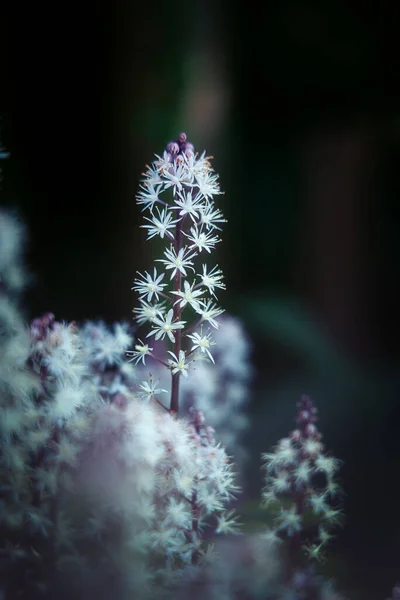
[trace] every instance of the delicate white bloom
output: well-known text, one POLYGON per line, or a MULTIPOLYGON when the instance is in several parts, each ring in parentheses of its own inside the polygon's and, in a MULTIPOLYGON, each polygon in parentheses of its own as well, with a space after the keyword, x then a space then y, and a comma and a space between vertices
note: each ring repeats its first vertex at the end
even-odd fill
POLYGON ((172 374, 180 373, 187 378, 188 374, 187 371, 190 363, 186 363, 186 358, 184 350, 179 350, 179 358, 171 351, 167 351, 174 359, 168 359, 168 361, 172 371, 172 374))
POLYGON ((269 482, 273 488, 276 494, 281 494, 289 490, 291 486, 291 481, 288 470, 280 469, 276 474, 269 482))
POLYGON ((68 418, 85 402, 85 392, 82 386, 61 385, 57 391, 53 401, 48 406, 49 410, 54 418, 68 418))
POLYGON ((290 438, 284 438, 280 440, 278 445, 272 453, 265 453, 261 456, 266 463, 266 467, 269 472, 281 467, 294 464, 297 460, 298 456, 298 452, 292 443, 290 438))
POLYGON ((152 211, 155 203, 159 202, 159 196, 161 189, 161 185, 155 185, 150 181, 146 181, 144 184, 140 185, 141 191, 137 194, 136 200, 138 205, 143 205, 143 210, 149 208, 152 213, 152 211))
POLYGON ((208 288, 208 289, 213 296, 216 297, 214 290, 216 288, 225 289, 226 287, 224 283, 222 283, 223 275, 222 271, 218 268, 218 264, 210 270, 212 271, 207 272, 207 265, 203 264, 202 266, 203 270, 203 274, 197 274, 201 277, 203 285, 208 288))
POLYGON ((308 499, 308 501, 313 510, 315 514, 319 515, 320 514, 325 514, 330 508, 326 501, 326 497, 324 493, 320 494, 311 494, 308 499))
POLYGON ((188 503, 182 500, 177 501, 175 497, 170 497, 168 505, 166 509, 166 516, 165 523, 176 527, 184 529, 188 529, 191 525, 192 517, 191 512, 188 507, 188 503))
POLYGON ((218 209, 215 209, 213 203, 208 203, 201 211, 200 223, 208 229, 216 229, 221 230, 221 228, 217 226, 217 223, 226 223, 227 221, 223 216, 222 212, 218 209))
POLYGON ((294 505, 288 509, 281 508, 281 512, 279 516, 278 514, 277 520, 279 524, 279 529, 285 530, 288 536, 292 536, 297 532, 301 530, 302 526, 301 521, 301 515, 296 512, 296 506, 294 505))
POLYGON ((186 168, 193 178, 202 177, 200 176, 208 173, 212 171, 210 160, 213 157, 207 157, 204 150, 201 156, 195 155, 194 154, 185 157, 186 168))
POLYGON ((171 209, 179 210, 179 214, 182 218, 188 213, 193 221, 199 218, 199 213, 202 214, 205 207, 203 203, 203 197, 198 193, 194 198, 192 192, 188 191, 178 192, 179 198, 176 198, 175 201, 176 206, 172 206, 171 209))
POLYGON ((235 513, 234 509, 225 513, 223 513, 217 518, 218 522, 216 533, 219 534, 234 534, 241 533, 236 529, 241 525, 236 520, 238 516, 233 516, 235 513))
POLYGON ((209 322, 214 328, 218 329, 219 326, 217 321, 214 320, 224 312, 224 309, 218 308, 216 304, 211 301, 213 300, 208 300, 207 303, 203 303, 197 311, 201 316, 203 321, 209 322))
POLYGON ((135 360, 135 364, 138 364, 141 360, 144 365, 145 365, 145 356, 150 355, 153 348, 149 348, 148 344, 144 344, 141 340, 138 340, 139 344, 135 345, 135 350, 133 351, 128 351, 126 354, 132 357, 130 360, 131 361, 135 360))
POLYGON ((213 195, 221 194, 218 181, 218 175, 211 173, 209 169, 208 171, 204 171, 196 176, 196 184, 199 189, 199 192, 206 198, 212 198, 213 195))
POLYGON ((207 233, 201 229, 199 230, 196 223, 190 230, 190 234, 185 233, 189 240, 193 242, 189 247, 191 249, 196 247, 200 253, 204 249, 209 253, 211 253, 211 250, 215 248, 215 244, 221 241, 217 236, 212 236, 212 233, 207 233))
POLYGON ((178 271, 183 275, 187 276, 186 268, 190 268, 194 271, 193 266, 192 268, 193 263, 191 259, 195 255, 190 253, 186 247, 181 248, 177 254, 174 247, 172 245, 171 248, 164 251, 165 259, 157 259, 158 262, 164 262, 166 270, 171 270, 171 281, 178 271))
POLYGON ((153 214, 151 218, 146 217, 144 218, 152 224, 150 225, 143 225, 140 227, 148 229, 148 240, 157 235, 159 235, 162 240, 166 234, 173 238, 173 234, 169 230, 174 228, 175 224, 180 220, 172 220, 174 215, 165 208, 161 211, 157 208, 158 213, 158 217, 153 214))
POLYGON ((315 544, 310 544, 304 545, 302 549, 305 553, 308 559, 315 560, 319 562, 324 562, 325 559, 322 550, 323 543, 318 544, 314 543, 315 544))
POLYGON ((196 310, 199 308, 199 301, 195 299, 204 294, 204 290, 200 289, 194 291, 194 281, 191 286, 185 279, 184 284, 184 290, 176 291, 171 292, 180 297, 175 303, 175 304, 179 303, 180 308, 184 308, 188 304, 196 310))
POLYGON ((302 485, 309 483, 311 475, 313 474, 314 469, 308 461, 302 460, 296 468, 293 473, 295 480, 296 484, 301 486, 302 485))
POLYGON ((149 304, 142 299, 139 299, 141 306, 132 310, 136 315, 136 319, 139 324, 142 324, 151 321, 158 316, 159 313, 164 314, 165 312, 165 302, 153 304, 149 304))
POLYGON ((331 479, 336 473, 339 467, 340 462, 338 459, 320 454, 315 460, 315 465, 318 471, 325 473, 328 479, 331 479))
POLYGON ((163 184, 163 182, 161 178, 158 170, 156 166, 150 165, 151 166, 146 165, 147 169, 147 171, 143 174, 148 185, 152 185, 154 186, 158 184, 163 184))
POLYGON ((167 334, 169 338, 172 343, 176 342, 173 334, 173 330, 182 329, 186 322, 184 321, 172 321, 173 317, 173 309, 170 309, 166 315, 161 314, 153 320, 155 326, 151 332, 145 337, 149 337, 155 335, 155 340, 164 339, 167 334))
POLYGON ((162 393, 168 393, 168 391, 162 388, 156 388, 158 381, 154 381, 152 377, 150 377, 149 381, 144 381, 140 384, 141 396, 144 399, 149 401, 152 397, 158 395, 162 393))
POLYGON ((202 353, 206 353, 212 362, 215 363, 214 358, 213 358, 209 349, 212 346, 216 344, 212 339, 210 334, 203 335, 196 332, 197 333, 189 334, 187 337, 191 339, 193 343, 191 350, 192 351, 199 349, 202 353))
POLYGON ((184 164, 179 164, 175 163, 167 170, 163 170, 164 182, 164 188, 167 189, 172 186, 175 195, 177 188, 180 192, 182 189, 182 183, 187 183, 187 171, 184 166, 184 164))
POLYGON ((314 457, 320 454, 323 450, 323 445, 319 440, 311 438, 307 438, 303 443, 303 450, 304 452, 307 456, 314 457))
POLYGON ((153 294, 158 301, 159 297, 159 294, 167 284, 162 284, 161 282, 164 277, 165 273, 158 275, 155 267, 154 266, 153 278, 146 270, 145 275, 139 274, 143 279, 143 281, 136 279, 134 284, 133 289, 139 293, 139 295, 144 297, 147 296, 146 300, 151 301, 153 296, 153 294))

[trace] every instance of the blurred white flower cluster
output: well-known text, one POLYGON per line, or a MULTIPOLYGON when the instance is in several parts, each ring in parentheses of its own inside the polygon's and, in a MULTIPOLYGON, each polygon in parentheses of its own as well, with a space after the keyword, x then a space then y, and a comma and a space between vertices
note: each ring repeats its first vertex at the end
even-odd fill
MULTIPOLYGON (((316 578, 297 571, 281 582, 285 565, 279 552, 280 531, 295 539, 299 522, 299 509, 309 501, 317 515, 333 524, 340 517, 325 501, 336 492, 333 479, 338 463, 323 454, 312 407, 304 400, 298 417, 299 425, 289 441, 281 442, 276 452, 264 455, 267 471, 264 504, 278 500, 278 493, 295 489, 297 510, 282 509, 276 529, 245 537, 232 506, 238 490, 231 453, 238 457, 240 436, 248 424, 244 411, 251 372, 249 357, 250 345, 238 320, 225 315, 215 302, 217 291, 225 288, 219 266, 204 263, 196 270, 194 259, 201 254, 208 256, 219 239, 217 233, 224 218, 212 199, 221 192, 206 155, 197 156, 183 133, 147 171, 137 200, 151 216, 146 217, 149 238, 157 236, 171 243, 159 260, 165 271, 141 274, 134 286, 140 297, 140 307, 135 310, 139 324, 150 323, 152 347, 139 339, 132 353, 133 333, 128 324, 118 323, 109 328, 103 322, 83 324, 58 322, 50 312, 25 325, 19 309, 19 295, 27 280, 20 258, 24 231, 12 214, 0 213, 0 597, 59 600, 86 598, 128 600, 199 598, 207 597, 226 600, 294 598, 334 600, 316 578), (311 478, 317 473, 325 475, 328 489, 310 496, 311 478), (165 392, 172 394, 169 407, 159 399, 165 392), (239 533, 240 544, 232 540, 239 533)), ((317 557, 318 547, 308 546, 308 560, 317 557)))

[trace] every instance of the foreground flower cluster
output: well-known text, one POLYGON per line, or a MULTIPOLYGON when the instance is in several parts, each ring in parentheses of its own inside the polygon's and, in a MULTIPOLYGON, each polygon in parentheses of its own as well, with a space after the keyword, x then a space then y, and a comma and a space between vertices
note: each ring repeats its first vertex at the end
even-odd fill
POLYGON ((110 329, 102 323, 61 323, 49 312, 25 325, 17 305, 26 278, 21 259, 22 226, 8 214, 0 213, 0 598, 24 598, 120 600, 208 598, 228 600, 276 600, 280 599, 339 600, 333 589, 308 568, 341 513, 327 504, 336 493, 337 460, 326 456, 316 426, 316 408, 306 396, 300 400, 297 429, 271 453, 263 455, 267 475, 262 497, 264 505, 279 506, 279 515, 265 531, 245 536, 234 509, 238 487, 232 457, 220 440, 219 430, 225 428, 226 445, 236 453, 238 435, 248 424, 240 409, 247 398, 249 374, 249 345, 236 318, 222 316, 215 294, 225 286, 219 265, 194 260, 209 255, 218 242, 223 217, 213 200, 221 192, 207 156, 197 156, 183 133, 148 167, 137 200, 147 213, 145 226, 149 239, 158 236, 168 244, 154 269, 137 277, 134 286, 141 300, 136 312, 138 323, 152 326, 145 341, 138 340, 134 348, 131 328, 119 322, 110 329), (321 521, 319 545, 306 545, 307 561, 304 565, 296 554, 305 506, 309 506, 321 521), (170 390, 171 404, 167 408, 158 396, 170 390), (152 339, 167 356, 162 359, 150 344, 152 339), (151 360, 153 375, 143 380, 151 360), (323 484, 314 481, 318 473, 324 476, 323 484), (192 369, 192 361, 203 359, 192 369), (178 386, 181 374, 185 385, 178 386), (165 373, 173 376, 168 384, 165 373))

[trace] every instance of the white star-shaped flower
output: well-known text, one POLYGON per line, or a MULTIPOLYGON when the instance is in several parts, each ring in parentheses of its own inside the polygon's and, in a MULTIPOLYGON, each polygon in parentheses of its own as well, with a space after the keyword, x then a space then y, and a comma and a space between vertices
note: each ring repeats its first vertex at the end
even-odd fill
POLYGON ((155 340, 164 339, 166 334, 172 343, 176 342, 173 333, 174 330, 182 329, 186 323, 185 321, 177 321, 173 322, 173 309, 170 309, 166 315, 160 313, 159 316, 153 319, 154 327, 150 333, 145 337, 155 336, 155 340))
POLYGON ((204 294, 204 290, 200 289, 194 291, 194 281, 191 286, 185 279, 184 284, 184 290, 174 291, 171 293, 180 297, 175 303, 175 304, 179 303, 180 308, 184 308, 188 304, 196 310, 199 308, 199 301, 195 299, 204 294))
POLYGON ((189 376, 188 375, 187 371, 190 363, 187 363, 185 353, 182 349, 179 352, 179 357, 175 356, 177 355, 170 351, 167 352, 172 356, 172 359, 168 359, 169 364, 172 372, 172 374, 181 373, 185 377, 189 376))
POLYGON ((146 297, 147 301, 152 301, 153 294, 158 301, 159 297, 158 293, 159 294, 167 284, 162 284, 161 282, 164 277, 165 273, 158 275, 155 267, 154 266, 153 278, 146 270, 145 275, 138 273, 141 278, 142 276, 143 280, 135 279, 134 285, 132 289, 138 292, 140 296, 146 297))
POLYGON ((171 270, 171 274, 170 279, 172 280, 178 271, 183 275, 187 276, 186 268, 190 268, 194 271, 193 266, 192 268, 193 263, 191 259, 195 255, 189 253, 187 247, 181 248, 177 254, 175 249, 172 245, 170 249, 165 249, 164 253, 165 259, 157 259, 158 262, 164 262, 166 270, 171 270))
POLYGON ((193 345, 190 351, 194 351, 198 349, 204 354, 206 353, 210 360, 215 363, 214 359, 209 349, 212 346, 217 344, 211 339, 211 334, 202 335, 196 332, 186 336, 193 341, 193 345))

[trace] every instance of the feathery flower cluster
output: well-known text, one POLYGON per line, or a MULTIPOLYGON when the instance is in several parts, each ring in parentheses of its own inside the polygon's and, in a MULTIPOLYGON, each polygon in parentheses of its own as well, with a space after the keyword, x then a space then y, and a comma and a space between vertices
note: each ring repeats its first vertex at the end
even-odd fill
MULTIPOLYGON (((211 328, 218 329, 217 317, 224 311, 215 302, 217 291, 225 288, 222 272, 217 265, 208 266, 205 257, 211 254, 220 239, 218 233, 225 220, 220 210, 215 206, 214 197, 221 194, 217 176, 212 169, 209 156, 195 154, 193 145, 187 141, 186 134, 182 133, 177 140, 169 143, 162 157, 156 155, 156 160, 148 167, 140 186, 136 201, 148 215, 143 226, 147 231, 147 240, 158 236, 167 243, 162 257, 157 259, 152 272, 139 273, 132 288, 139 294, 140 306, 134 310, 139 324, 150 323, 152 328, 146 337, 158 340, 168 340, 173 346, 164 362, 172 373, 171 410, 178 414, 179 402, 179 377, 187 375, 194 357, 207 359, 214 362, 211 349, 214 344, 211 328), (198 257, 202 258, 198 266, 195 261, 198 257)), ((132 360, 145 364, 146 356, 152 355, 152 347, 139 339, 134 350, 129 353, 132 360)))
POLYGON ((133 336, 126 323, 115 323, 111 330, 102 322, 96 322, 87 321, 78 331, 85 363, 89 366, 87 377, 88 381, 93 386, 95 391, 104 401, 126 403, 126 397, 132 393, 137 377, 136 369, 132 362, 126 361, 125 356, 127 350, 132 344, 133 336))
POLYGON ((281 505, 280 513, 276 518, 276 530, 279 536, 290 538, 292 555, 296 555, 301 546, 309 559, 321 560, 322 549, 332 537, 331 529, 342 522, 342 510, 332 507, 332 503, 340 494, 341 490, 335 478, 339 467, 339 460, 325 454, 321 435, 316 426, 318 411, 311 399, 304 394, 298 403, 297 420, 297 428, 291 432, 289 436, 280 440, 273 452, 262 454, 266 476, 266 484, 262 492, 263 506, 281 505), (313 516, 312 523, 307 517, 311 512, 313 516))
POLYGON ((275 529, 232 542, 232 535, 241 532, 230 503, 237 491, 231 458, 214 436, 214 429, 206 424, 199 397, 211 404, 223 396, 227 404, 223 413, 242 404, 249 375, 248 346, 235 320, 217 317, 223 312, 214 302, 217 290, 225 288, 220 268, 203 264, 196 276, 194 258, 203 252, 207 256, 219 240, 217 233, 224 219, 212 201, 220 189, 206 156, 197 157, 183 133, 148 170, 137 201, 150 211, 148 235, 172 242, 160 260, 166 272, 145 273, 135 284, 142 305, 136 311, 139 324, 150 322, 153 328, 147 337, 174 344, 165 361, 158 360, 172 372, 171 411, 163 410, 157 396, 167 391, 156 378, 140 383, 140 394, 132 395, 133 383, 154 352, 147 339, 138 341, 131 355, 136 364, 121 359, 133 340, 125 324, 116 324, 111 332, 101 323, 82 326, 57 322, 50 312, 25 327, 15 301, 26 277, 18 269, 20 241, 18 224, 0 212, 0 597, 56 597, 65 600, 76 597, 162 599, 206 596, 229 600, 289 597, 332 599, 337 596, 315 592, 321 584, 298 569, 282 588, 279 576, 282 562, 276 548, 280 537, 287 535, 293 548, 306 529, 302 509, 309 507, 319 519, 319 546, 305 546, 308 558, 316 557, 330 535, 328 528, 340 519, 340 513, 328 504, 338 491, 335 479, 338 462, 324 455, 320 435, 315 428, 316 410, 311 401, 303 396, 299 408, 297 429, 270 454, 264 454, 268 481, 262 496, 266 504, 286 498, 294 503, 294 510, 283 506, 275 529), (182 389, 187 418, 176 419, 179 377, 188 375, 191 357, 205 358, 202 380, 182 389), (212 378, 214 359, 221 372, 212 378), (190 310, 197 318, 190 324, 187 315, 190 310), (189 407, 193 400, 198 401, 198 408, 189 407))

